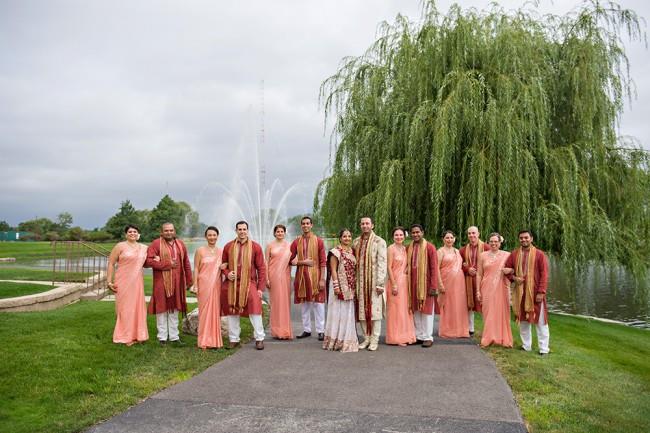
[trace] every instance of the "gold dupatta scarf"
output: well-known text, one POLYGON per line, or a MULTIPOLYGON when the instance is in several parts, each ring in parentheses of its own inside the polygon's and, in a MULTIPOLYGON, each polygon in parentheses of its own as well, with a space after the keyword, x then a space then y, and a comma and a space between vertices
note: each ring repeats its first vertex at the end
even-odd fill
MULTIPOLYGON (((162 271, 163 283, 165 294, 167 298, 171 297, 174 293, 173 278, 173 269, 172 269, 162 271)), ((163 262, 167 260, 171 261, 171 248, 167 242, 164 238, 160 237, 160 257, 163 262)), ((178 256, 181 266, 183 262, 181 256, 180 248, 177 248, 178 256)), ((174 245, 176 242, 174 239, 174 245)))
POLYGON ((376 236, 373 231, 372 233, 371 231, 365 244, 365 248, 363 252, 363 257, 361 257, 361 252, 364 241, 362 236, 359 239, 359 245, 355 252, 355 256, 358 268, 363 268, 363 281, 360 280, 361 273, 357 272, 358 279, 357 288, 362 292, 359 297, 363 296, 364 302, 364 313, 367 331, 368 334, 372 333, 372 304, 373 276, 374 264, 372 260, 372 245, 376 236))
POLYGON ((412 275, 412 260, 415 242, 412 242, 407 249, 407 273, 409 300, 409 311, 421 310, 426 301, 427 291, 427 283, 426 276, 428 268, 428 264, 427 243, 426 239, 422 238, 419 249, 417 258, 416 293, 418 303, 417 308, 414 308, 412 295, 413 291, 411 275, 412 275))
MULTIPOLYGON (((314 260, 314 265, 307 268, 308 276, 312 293, 312 301, 317 299, 319 290, 317 288, 319 277, 319 264, 318 244, 317 237, 310 233, 307 242, 307 257, 304 253, 304 245, 305 239, 303 235, 297 238, 297 260, 300 261, 308 259, 314 260)), ((301 268, 297 275, 298 281, 298 298, 305 301, 307 297, 307 287, 304 273, 301 268)))
MULTIPOLYGON (((476 257, 472 261, 472 250, 470 242, 466 246, 466 262, 468 267, 479 268, 477 266, 480 254, 483 252, 484 244, 480 239, 477 245, 476 253, 476 257)), ((474 302, 474 289, 473 289, 476 276, 466 275, 465 278, 465 282, 466 294, 468 310, 473 309, 475 305, 474 302)))
MULTIPOLYGON (((521 300, 524 293, 524 287, 526 291, 526 298, 524 307, 525 315, 527 322, 534 314, 534 287, 535 265, 536 253, 537 249, 531 245, 528 252, 526 272, 526 278, 524 282, 520 284, 516 284, 516 294, 515 299, 516 301, 513 306, 516 317, 516 322, 519 323, 521 300)), ((524 277, 523 266, 523 249, 520 247, 517 255, 515 267, 515 276, 520 277, 524 277)))
POLYGON ((250 282, 250 272, 252 252, 252 242, 249 238, 243 245, 237 240, 234 241, 228 257, 228 266, 231 271, 235 271, 235 277, 234 281, 229 281, 228 296, 228 303, 231 314, 240 314, 247 305, 248 289, 250 282), (239 253, 243 247, 241 269, 241 274, 238 282, 237 274, 237 270, 239 262, 239 253))

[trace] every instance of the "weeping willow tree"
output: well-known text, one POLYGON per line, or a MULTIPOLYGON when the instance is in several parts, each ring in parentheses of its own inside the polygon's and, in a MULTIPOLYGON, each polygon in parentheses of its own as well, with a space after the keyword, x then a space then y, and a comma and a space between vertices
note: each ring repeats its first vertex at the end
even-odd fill
POLYGON ((331 158, 331 174, 318 185, 314 202, 315 213, 329 231, 354 224, 360 215, 374 215, 376 230, 387 237, 393 225, 423 223, 432 239, 445 228, 461 232, 469 225, 478 225, 485 234, 496 229, 512 241, 521 227, 533 229, 537 244, 576 265, 592 261, 623 264, 640 275, 645 272, 650 254, 650 156, 632 141, 617 136, 623 105, 635 95, 622 38, 646 41, 641 19, 633 12, 614 4, 589 1, 568 16, 540 15, 534 6, 508 13, 496 4, 489 11, 465 10, 453 5, 446 15, 437 11, 434 1, 425 2, 421 20, 417 25, 398 15, 395 24, 381 24, 377 39, 362 56, 344 59, 339 70, 321 85, 321 100, 327 116, 335 115, 334 140, 337 144, 331 158))

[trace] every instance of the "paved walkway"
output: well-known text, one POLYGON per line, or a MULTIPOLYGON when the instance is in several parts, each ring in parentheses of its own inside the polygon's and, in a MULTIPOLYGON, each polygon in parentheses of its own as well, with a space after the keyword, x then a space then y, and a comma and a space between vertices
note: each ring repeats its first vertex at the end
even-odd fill
MULTIPOLYGON (((236 353, 192 379, 162 391, 123 413, 90 429, 91 433, 126 432, 133 433, 284 432, 437 432, 526 432, 511 391, 491 360, 476 345, 464 340, 443 341, 437 338, 432 349, 418 346, 400 347, 381 345, 378 351, 346 354, 323 351, 314 334, 311 338, 291 341, 279 341, 267 339, 265 351, 256 351, 252 343, 245 346, 236 353)), ((298 317, 294 317, 294 331, 301 331, 298 317)))

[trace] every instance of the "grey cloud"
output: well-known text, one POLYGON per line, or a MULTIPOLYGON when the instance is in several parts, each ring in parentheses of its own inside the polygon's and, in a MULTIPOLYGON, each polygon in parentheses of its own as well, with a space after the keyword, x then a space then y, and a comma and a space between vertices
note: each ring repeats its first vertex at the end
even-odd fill
MULTIPOLYGON (((100 226, 116 211, 120 201, 129 197, 137 208, 152 208, 164 193, 196 205, 207 223, 221 212, 218 194, 200 194, 211 181, 229 184, 238 172, 253 185, 252 146, 259 128, 260 80, 265 79, 265 120, 266 144, 261 154, 268 185, 277 177, 285 187, 299 185, 287 208, 290 214, 310 211, 313 191, 327 169, 330 146, 317 100, 320 83, 335 71, 342 57, 362 54, 373 40, 380 20, 392 22, 398 11, 415 20, 420 14, 420 0, 348 1, 249 1, 245 2, 71 1, 13 1, 0 3, 0 163, 5 167, 0 173, 0 218, 14 224, 35 216, 55 217, 59 211, 71 211, 77 224, 88 227, 100 226)), ((635 135, 648 147, 650 132, 643 115, 650 87, 643 79, 650 69, 645 48, 630 45, 631 71, 637 82, 639 99, 626 109, 620 132, 635 135)), ((621 3, 647 16, 648 6, 639 0, 621 3)), ((568 7, 542 1, 542 8, 556 12, 568 11, 568 7)), ((464 1, 463 6, 487 7, 488 1, 464 1)), ((439 10, 446 11, 451 1, 439 1, 439 10)), ((516 7, 520 1, 503 2, 506 7, 516 7)))

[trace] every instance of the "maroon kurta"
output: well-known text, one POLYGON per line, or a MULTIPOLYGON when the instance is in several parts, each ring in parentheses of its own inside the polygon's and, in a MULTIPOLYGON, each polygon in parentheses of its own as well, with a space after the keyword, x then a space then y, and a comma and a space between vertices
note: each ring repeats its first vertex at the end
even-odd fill
POLYGON ((157 314, 174 310, 178 310, 184 313, 186 312, 186 288, 192 285, 192 274, 191 267, 186 247, 181 240, 175 239, 170 247, 171 253, 171 259, 163 261, 160 249, 161 237, 153 240, 147 251, 147 258, 144 266, 153 268, 153 290, 148 307, 149 314, 157 314), (163 271, 172 269, 172 281, 174 291, 171 297, 166 297, 163 281, 163 271), (173 269, 171 261, 175 257, 179 264, 177 268, 173 269), (154 260, 156 256, 160 258, 160 261, 154 260))
MULTIPOLYGON (((315 235, 311 235, 316 236, 318 249, 318 257, 309 257, 316 262, 315 266, 318 266, 318 281, 316 281, 316 287, 311 287, 311 283, 309 279, 309 266, 298 264, 294 281, 294 304, 301 304, 303 301, 299 299, 298 293, 299 287, 298 277, 299 273, 303 273, 305 279, 306 289, 306 299, 311 300, 314 292, 318 291, 317 299, 313 302, 325 303, 326 297, 326 290, 319 291, 318 282, 322 276, 321 273, 321 269, 326 267, 327 265, 325 250, 323 240, 315 235)), ((303 257, 308 257, 308 243, 307 241, 300 241, 304 237, 300 236, 293 241, 290 248, 291 250, 291 256, 290 261, 297 257, 299 240, 303 249, 303 257)))
POLYGON ((427 296, 424 304, 421 310, 417 309, 418 304, 417 295, 417 270, 418 258, 421 243, 413 243, 413 252, 411 262, 407 265, 411 267, 411 299, 414 312, 419 311, 423 314, 431 315, 434 311, 434 303, 436 312, 438 312, 438 307, 434 296, 429 295, 430 290, 438 290, 438 275, 439 271, 436 250, 435 246, 428 241, 426 251, 428 257, 427 260, 428 269, 426 270, 427 292, 427 296))
MULTIPOLYGON (((469 266, 468 264, 470 261, 467 254, 467 245, 460 248, 459 252, 463 260, 463 271, 466 277, 469 276, 469 266)), ((480 312, 481 310, 481 304, 477 298, 477 289, 476 274, 472 279, 472 287, 474 302, 474 306, 473 311, 480 312)), ((471 262, 475 265, 475 269, 478 269, 478 244, 470 247, 471 262)), ((483 251, 488 251, 491 249, 487 243, 483 243, 483 251)))
MULTIPOLYGON (((545 323, 548 323, 548 319, 546 299, 548 276, 548 261, 545 253, 538 248, 536 252, 535 263, 534 288, 534 297, 539 293, 544 295, 542 302, 534 304, 534 318, 527 320, 531 323, 538 323, 540 315, 541 307, 544 304, 545 323)), ((517 257, 520 251, 519 247, 518 249, 512 251, 505 263, 504 267, 516 270, 517 257)), ((527 294, 526 282, 524 282, 524 288, 520 306, 519 321, 526 321, 525 303, 527 294)), ((525 251, 522 263, 524 273, 527 273, 527 265, 528 251, 525 251)), ((514 272, 508 276, 512 282, 514 279, 514 272)))
MULTIPOLYGON (((257 315, 262 315, 262 301, 257 291, 264 291, 266 286, 266 267, 264 259, 264 254, 260 245, 250 239, 246 242, 252 242, 250 270, 249 274, 250 276, 248 291, 247 304, 240 316, 257 315)), ((228 303, 228 290, 231 282, 226 277, 232 270, 227 267, 222 272, 226 279, 222 284, 221 300, 221 305, 222 315, 231 315, 228 303)), ((234 243, 239 241, 236 239, 229 242, 224 246, 222 254, 222 263, 228 266, 230 253, 234 243)), ((238 262, 237 277, 238 287, 241 283, 241 264, 244 248, 240 248, 238 262)))

